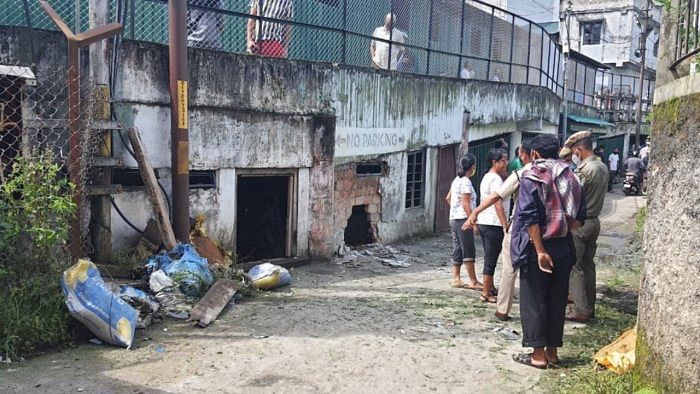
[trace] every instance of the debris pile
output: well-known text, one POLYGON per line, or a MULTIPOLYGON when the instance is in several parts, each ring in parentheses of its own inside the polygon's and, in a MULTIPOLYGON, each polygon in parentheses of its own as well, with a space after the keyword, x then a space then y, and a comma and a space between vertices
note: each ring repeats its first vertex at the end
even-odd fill
POLYGON ((345 264, 356 267, 368 262, 377 261, 386 266, 393 268, 406 268, 410 267, 410 257, 391 246, 386 246, 376 243, 361 246, 354 248, 347 245, 341 246, 336 252, 336 256, 334 260, 337 264, 345 264))

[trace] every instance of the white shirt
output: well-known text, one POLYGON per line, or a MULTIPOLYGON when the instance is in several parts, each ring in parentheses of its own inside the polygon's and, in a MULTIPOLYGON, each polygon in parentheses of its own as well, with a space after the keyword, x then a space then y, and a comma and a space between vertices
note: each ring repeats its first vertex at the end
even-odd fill
POLYGON ((618 171, 619 154, 611 153, 608 158, 609 165, 610 171, 618 171))
POLYGON ((463 177, 455 177, 450 188, 450 213, 449 218, 450 220, 457 219, 465 219, 468 217, 463 207, 462 202, 463 194, 469 194, 471 198, 470 205, 473 211, 476 207, 476 196, 471 181, 465 176, 463 177))
MULTIPOLYGON (((491 194, 501 189, 503 182, 502 178, 499 175, 489 171, 483 176, 480 186, 480 194, 482 202, 486 200, 491 194)), ((478 225, 486 225, 497 226, 501 227, 501 223, 498 218, 495 205, 495 204, 479 214, 477 218, 478 225)), ((496 202, 496 204, 502 204, 505 212, 505 207, 510 205, 510 200, 507 199, 496 202)))
POLYGON ((640 157, 642 160, 646 157, 648 156, 649 152, 649 147, 648 145, 644 147, 640 150, 640 157))
MULTIPOLYGON (((371 44, 375 49, 372 61, 379 67, 387 70, 389 61, 389 40, 398 43, 405 43, 407 37, 406 33, 394 28, 392 33, 383 26, 375 28, 372 37, 385 40, 385 41, 372 40, 371 44)), ((403 46, 394 44, 391 45, 391 70, 396 70, 399 56, 403 50, 403 46)))
POLYGON ((473 77, 473 72, 470 70, 466 68, 462 68, 460 72, 460 77, 463 79, 472 79, 473 77))

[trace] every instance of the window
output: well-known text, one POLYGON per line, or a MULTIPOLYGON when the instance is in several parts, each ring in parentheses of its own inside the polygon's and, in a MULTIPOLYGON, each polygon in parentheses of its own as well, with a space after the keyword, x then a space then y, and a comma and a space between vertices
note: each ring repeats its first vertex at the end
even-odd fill
POLYGON ((602 33, 603 21, 599 20, 600 21, 582 22, 582 45, 597 45, 601 43, 601 37, 602 33))
POLYGON ((424 150, 408 152, 407 179, 405 208, 412 208, 421 207, 422 205, 424 186, 424 169, 425 165, 424 154, 424 150))
POLYGON ((189 175, 189 185, 190 189, 208 189, 216 187, 216 181, 215 172, 212 170, 190 170, 189 175))

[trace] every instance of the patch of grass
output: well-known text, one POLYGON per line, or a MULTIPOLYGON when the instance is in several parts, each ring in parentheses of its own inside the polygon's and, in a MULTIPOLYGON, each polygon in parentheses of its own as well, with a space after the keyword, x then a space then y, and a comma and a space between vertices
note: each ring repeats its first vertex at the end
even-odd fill
POLYGON ((0 352, 4 357, 16 360, 22 355, 29 355, 48 347, 67 342, 70 338, 69 323, 71 319, 65 304, 58 277, 53 275, 38 275, 19 283, 15 283, 0 293, 2 300, 0 304, 0 352))
POLYGON ((642 207, 637 213, 635 217, 635 233, 638 235, 642 235, 644 230, 644 226, 646 221, 647 215, 647 209, 646 207, 642 207))

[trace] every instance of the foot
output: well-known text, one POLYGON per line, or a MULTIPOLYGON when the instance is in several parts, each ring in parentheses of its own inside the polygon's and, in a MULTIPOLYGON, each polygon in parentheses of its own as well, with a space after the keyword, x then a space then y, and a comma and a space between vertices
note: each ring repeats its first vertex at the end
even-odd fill
POLYGON ((496 297, 493 296, 489 294, 486 295, 482 294, 480 296, 480 300, 483 302, 492 303, 496 303, 497 301, 496 297))
POLYGON ((532 358, 532 354, 518 354, 513 356, 513 360, 518 363, 532 367, 540 369, 546 369, 548 365, 548 360, 537 360, 532 358))
POLYGON ((555 365, 556 366, 559 362, 559 360, 557 352, 557 348, 547 348, 545 352, 546 358, 549 364, 555 365))
POLYGON ((451 287, 456 288, 462 288, 464 287, 464 283, 459 279, 453 279, 451 283, 451 287))
POLYGON ((493 296, 498 296, 498 289, 494 288, 488 293, 493 296))
POLYGON ((477 281, 475 282, 471 282, 465 285, 466 288, 472 290, 479 290, 479 291, 483 290, 483 284, 477 281))
POLYGON ((509 314, 504 314, 497 311, 495 312, 495 316, 498 320, 503 321, 508 321, 512 319, 507 315, 509 314))

